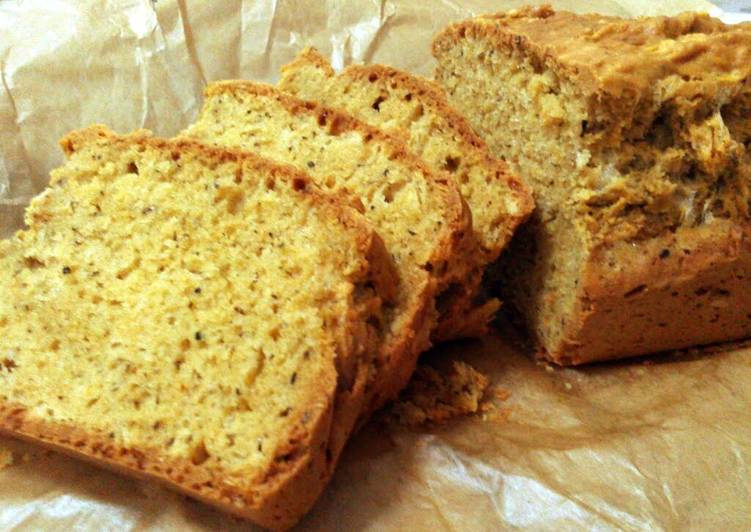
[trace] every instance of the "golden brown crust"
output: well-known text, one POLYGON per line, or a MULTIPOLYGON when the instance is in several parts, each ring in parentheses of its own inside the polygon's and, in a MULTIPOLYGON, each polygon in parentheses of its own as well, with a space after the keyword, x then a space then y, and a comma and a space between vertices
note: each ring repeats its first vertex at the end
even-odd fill
POLYGON ((224 471, 210 469, 187 460, 169 459, 155 449, 130 449, 117 444, 106 435, 89 432, 74 427, 64 426, 30 418, 23 407, 0 403, 0 434, 40 445, 132 477, 155 481, 169 488, 239 517, 251 520, 269 529, 285 529, 291 527, 313 504, 329 477, 331 468, 326 458, 326 444, 332 416, 331 403, 316 419, 305 433, 295 435, 290 441, 291 460, 283 460, 285 454, 278 454, 283 466, 258 481, 254 489, 244 492, 235 485, 226 482, 227 475, 224 471), (300 444, 304 445, 309 451, 299 452, 300 444))
POLYGON ((289 528, 311 507, 331 476, 343 446, 353 429, 364 402, 366 387, 372 373, 373 355, 380 345, 380 335, 370 320, 381 307, 379 291, 392 298, 396 275, 389 255, 380 239, 366 220, 335 197, 319 190, 304 173, 245 152, 216 149, 191 140, 167 140, 155 138, 145 130, 122 138, 113 134, 103 126, 94 126, 68 134, 60 143, 68 156, 82 147, 95 142, 134 144, 180 155, 190 152, 211 163, 238 161, 247 169, 262 170, 275 179, 286 184, 305 201, 318 205, 352 231, 362 256, 367 259, 360 271, 352 272, 352 283, 362 288, 341 326, 338 358, 330 356, 332 363, 321 377, 320 390, 335 389, 336 394, 303 408, 291 418, 291 429, 274 451, 272 467, 253 478, 191 461, 171 458, 158 450, 125 448, 108 435, 53 423, 31 417, 24 406, 0 402, 0 433, 37 443, 133 476, 155 480, 173 489, 226 511, 273 529, 289 528), (338 386, 340 366, 352 366, 344 371, 355 374, 351 386, 338 386))
POLYGON ((523 49, 537 57, 549 68, 573 79, 587 92, 637 98, 650 92, 656 81, 668 76, 676 76, 685 80, 705 80, 708 74, 724 76, 740 81, 751 74, 751 24, 726 25, 704 13, 683 13, 674 17, 661 17, 625 19, 594 14, 579 15, 565 11, 555 11, 549 6, 541 6, 482 16, 450 25, 437 35, 433 43, 434 56, 441 55, 441 50, 469 37, 482 37, 505 49, 523 49))
MULTIPOLYGON (((726 215, 734 221, 710 214, 693 220, 683 211, 663 226, 657 217, 637 216, 629 219, 623 213, 640 207, 623 193, 618 203, 625 208, 604 221, 591 218, 585 208, 570 214, 586 227, 586 242, 551 268, 513 274, 527 283, 516 292, 539 344, 545 345, 545 355, 560 364, 576 364, 733 339, 750 334, 751 297, 746 279, 751 272, 748 221, 743 207, 726 215), (559 313, 551 299, 576 298, 572 309, 559 313), (564 270, 571 285, 561 283, 564 270)), ((731 114, 735 105, 724 100, 751 77, 751 25, 728 26, 703 14, 687 13, 678 16, 628 20, 596 15, 576 15, 543 6, 484 16, 455 24, 442 31, 433 42, 433 54, 443 64, 520 66, 519 74, 527 80, 550 76, 558 102, 572 100, 583 109, 581 136, 592 150, 582 152, 595 163, 604 147, 618 153, 644 140, 666 110, 676 113, 675 121, 691 129, 691 108, 709 108, 723 115, 731 114), (668 100, 679 102, 675 106, 664 105, 668 100)), ((743 139, 735 147, 726 173, 711 190, 736 190, 725 183, 738 182, 739 194, 729 194, 743 203, 748 184, 738 159, 743 139)), ((567 192, 567 180, 546 199, 544 175, 552 166, 524 162, 541 185, 539 192, 559 220, 564 219, 557 200, 567 192)), ((661 205, 660 188, 636 171, 618 184, 625 190, 645 185, 641 204, 661 205)), ((680 176, 682 180, 701 182, 703 172, 719 176, 717 156, 707 156, 706 168, 680 176)), ((573 241, 545 221, 545 238, 573 241)), ((678 197, 679 181, 664 180, 667 198, 678 197)), ((544 250, 530 260, 534 266, 547 263, 544 250)), ((437 70, 444 79, 463 74, 441 67, 437 70)), ((678 157, 688 168, 703 161, 678 157)), ((633 151, 637 161, 650 161, 636 147, 633 151)), ((551 144, 566 136, 561 132, 544 140, 551 144)), ((528 247, 541 249, 547 243, 541 238, 528 247)), ((646 162, 648 167, 662 173, 661 164, 646 162)), ((702 139, 695 143, 703 148, 714 141, 702 139)))
POLYGON ((372 407, 366 409, 361 416, 360 423, 364 422, 371 413, 397 394, 407 383, 416 366, 418 355, 429 347, 429 335, 436 322, 435 312, 432 307, 435 296, 452 283, 468 276, 467 265, 459 251, 472 247, 471 214, 455 183, 446 176, 433 174, 424 162, 412 154, 398 137, 368 125, 346 113, 288 95, 272 86, 248 81, 223 81, 208 85, 205 98, 226 93, 243 93, 273 98, 293 114, 315 116, 321 126, 337 132, 356 131, 367 139, 383 144, 389 151, 389 157, 412 169, 415 176, 419 176, 427 181, 444 208, 444 221, 442 235, 434 244, 433 253, 429 261, 430 267, 431 283, 423 287, 418 301, 409 312, 411 319, 398 338, 389 345, 390 352, 383 355, 383 360, 388 360, 383 377, 379 377, 373 391, 372 407))
POLYGON ((674 233, 666 234, 642 243, 637 247, 625 242, 608 248, 598 248, 591 255, 581 279, 581 288, 574 314, 577 318, 568 325, 563 341, 544 354, 556 363, 565 365, 640 355, 652 352, 738 339, 751 335, 751 292, 748 287, 751 276, 751 226, 718 219, 703 226, 679 229, 674 233))
POLYGON ((303 50, 299 52, 293 60, 282 67, 282 74, 287 70, 293 71, 298 68, 307 66, 311 64, 324 73, 327 77, 335 76, 336 72, 330 64, 320 53, 317 49, 311 46, 306 46, 303 50))

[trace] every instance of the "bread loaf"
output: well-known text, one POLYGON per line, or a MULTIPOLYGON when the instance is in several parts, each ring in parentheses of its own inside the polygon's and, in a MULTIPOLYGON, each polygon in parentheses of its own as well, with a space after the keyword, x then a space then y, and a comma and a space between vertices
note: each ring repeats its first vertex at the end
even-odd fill
POLYGON ((491 156, 485 144, 473 131, 464 117, 449 104, 443 89, 432 81, 383 65, 353 65, 337 74, 325 58, 313 48, 306 48, 289 64, 283 67, 279 87, 303 99, 319 101, 325 105, 343 109, 368 123, 404 137, 410 150, 421 157, 434 172, 445 173, 456 183, 472 211, 474 235, 478 245, 465 253, 471 272, 463 285, 457 285, 444 299, 439 325, 432 336, 438 341, 484 334, 499 305, 496 298, 483 297, 482 286, 483 273, 488 265, 495 261, 517 227, 532 211, 533 203, 530 191, 508 168, 504 162, 491 156))
POLYGON ((728 26, 701 13, 629 20, 597 15, 578 15, 542 7, 485 16, 452 25, 437 35, 432 48, 438 63, 436 78, 496 154, 506 159, 535 190, 538 209, 531 224, 516 238, 506 261, 503 286, 523 316, 542 352, 560 364, 576 364, 740 338, 751 334, 751 254, 749 208, 751 172, 751 24, 728 26))
POLYGON ((194 141, 165 141, 141 133, 119 137, 97 126, 70 134, 61 142, 70 160, 53 173, 49 188, 32 202, 26 217, 28 228, 0 244, 0 433, 37 442, 132 475, 159 480, 169 487, 270 528, 288 528, 311 506, 332 473, 338 454, 363 405, 364 392, 383 331, 382 297, 393 297, 394 269, 380 239, 359 214, 318 189, 305 174, 251 155, 209 148, 194 141))
POLYGON ((394 310, 386 315, 390 323, 380 358, 380 372, 372 384, 372 410, 394 397, 406 384, 415 368, 417 356, 429 346, 429 335, 436 322, 435 301, 443 290, 466 277, 466 264, 458 253, 471 233, 470 217, 458 191, 451 182, 430 172, 419 160, 408 152, 402 142, 343 113, 292 97, 269 85, 238 81, 214 83, 207 88, 205 102, 198 121, 184 133, 188 136, 218 145, 255 151, 267 157, 292 164, 307 171, 317 183, 329 190, 349 193, 363 205, 366 218, 373 223, 393 258, 401 281, 394 310))

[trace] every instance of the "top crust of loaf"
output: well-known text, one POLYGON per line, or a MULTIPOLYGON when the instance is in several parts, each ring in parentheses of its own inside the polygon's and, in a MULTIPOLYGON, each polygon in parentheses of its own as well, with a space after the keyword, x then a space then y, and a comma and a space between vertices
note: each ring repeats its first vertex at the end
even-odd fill
MULTIPOLYGON (((54 298, 83 286, 84 278, 78 279, 77 269, 58 265, 51 251, 50 264, 25 256, 30 245, 57 245, 76 238, 78 226, 56 233, 51 226, 58 218, 56 213, 79 209, 90 212, 86 202, 75 204, 76 195, 65 187, 86 186, 94 168, 94 177, 104 183, 125 173, 138 177, 140 161, 167 161, 175 173, 193 171, 198 167, 241 187, 241 183, 288 196, 299 208, 310 207, 309 214, 343 239, 334 256, 342 259, 341 292, 351 294, 329 308, 338 318, 321 335, 319 354, 314 366, 315 385, 308 394, 309 403, 284 415, 289 430, 268 443, 269 465, 260 471, 246 470, 245 462, 239 465, 242 473, 211 462, 204 446, 188 458, 166 453, 161 447, 133 446, 98 428, 101 424, 83 428, 31 413, 37 406, 8 396, 0 404, 0 433, 33 441, 131 475, 154 479, 186 494, 270 528, 285 528, 293 525, 314 502, 333 471, 338 454, 363 406, 365 387, 372 371, 373 355, 379 347, 380 291, 388 297, 393 296, 395 273, 389 257, 380 239, 360 215, 334 197, 320 191, 304 173, 245 153, 211 148, 191 140, 168 141, 151 137, 147 131, 119 138, 104 128, 96 126, 69 134, 60 143, 72 162, 53 173, 50 188, 31 203, 27 218, 28 227, 10 240, 0 241, 0 260, 7 263, 5 282, 32 291, 38 285, 12 280, 16 266, 48 275, 48 283, 61 284, 54 298), (125 172, 124 152, 133 161, 125 172), (106 148, 101 163, 92 161, 106 148), (54 197, 62 198, 56 210, 54 197), (214 169, 221 168, 224 176, 218 175, 214 169)), ((166 166, 154 176, 142 166, 141 175, 157 187, 169 187, 172 175, 166 166)), ((6 358, 0 369, 0 377, 11 378, 24 361, 20 352, 16 361, 6 358)), ((202 174, 208 194, 217 194, 213 205, 229 204, 216 180, 213 184, 202 174)), ((8 311, 18 302, 13 299, 0 306, 0 330, 10 325, 8 311)), ((110 279, 109 269, 95 278, 107 283, 110 279)), ((196 296, 191 287, 191 297, 208 297, 215 288, 196 296)), ((8 345, 7 357, 13 357, 13 345, 8 345)), ((0 397, 11 392, 9 387, 0 391, 0 397)), ((203 339, 197 332, 195 342, 199 345, 203 339)), ((298 387, 308 379, 300 375, 298 387)), ((321 249, 322 257, 331 251, 321 249)), ((186 213, 192 207, 180 207, 186 213)), ((61 394, 67 387, 61 382, 61 394)), ((95 235, 103 238, 107 231, 95 235)), ((173 367, 171 359, 164 364, 173 367)))
POLYGON ((516 239, 504 265, 504 287, 523 315, 539 347, 558 364, 577 364, 738 338, 749 334, 749 191, 749 110, 751 102, 751 25, 729 26, 700 14, 626 20, 596 15, 577 15, 542 7, 486 16, 452 25, 437 36, 432 50, 439 64, 435 75, 447 88, 451 101, 464 111, 495 152, 514 164, 534 188, 538 204, 537 216, 516 239))
POLYGON ((549 6, 523 8, 503 13, 487 15, 450 25, 437 36, 433 44, 434 55, 439 55, 442 49, 463 38, 486 38, 497 46, 508 49, 523 49, 535 56, 546 66, 575 81, 589 94, 603 93, 616 97, 640 98, 648 95, 657 80, 673 75, 696 84, 736 83, 751 75, 751 23, 728 25, 703 13, 685 13, 672 17, 625 19, 594 14, 580 15, 564 11, 555 11, 549 6))

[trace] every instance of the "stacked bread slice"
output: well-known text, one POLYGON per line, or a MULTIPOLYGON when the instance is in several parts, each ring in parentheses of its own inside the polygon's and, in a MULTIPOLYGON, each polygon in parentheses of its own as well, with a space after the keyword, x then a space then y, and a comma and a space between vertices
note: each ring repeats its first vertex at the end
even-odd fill
POLYGON ((407 383, 416 366, 417 358, 429 345, 429 336, 436 323, 435 300, 453 283, 461 282, 468 274, 461 250, 467 250, 466 238, 471 235, 470 217, 456 187, 452 182, 432 173, 420 160, 408 152, 401 141, 340 112, 292 97, 269 85, 246 82, 221 82, 209 86, 201 116, 184 134, 208 143, 256 152, 264 156, 291 164, 307 172, 321 186, 339 193, 346 193, 362 204, 366 218, 377 228, 394 260, 401 282, 393 312, 388 315, 389 325, 379 358, 380 371, 370 389, 371 412, 396 395, 407 383))
POLYGON ((0 244, 0 431, 152 479, 272 528, 289 527, 313 503, 333 471, 335 459, 361 411, 385 323, 382 301, 393 298, 396 281, 390 258, 379 237, 359 213, 317 188, 305 174, 246 153, 216 150, 192 141, 162 141, 140 133, 119 137, 97 126, 71 134, 62 141, 69 161, 53 173, 50 186, 27 210, 27 229, 0 244))
POLYGON ((343 109, 366 122, 404 138, 409 149, 421 158, 432 171, 456 183, 472 211, 475 246, 465 257, 470 274, 450 288, 440 302, 440 322, 432 337, 437 341, 482 335, 499 306, 498 300, 482 295, 483 273, 498 257, 516 229, 533 211, 531 191, 508 168, 502 160, 493 157, 482 139, 476 135, 464 117, 449 104, 444 90, 432 81, 383 65, 352 65, 337 75, 325 58, 313 48, 306 48, 289 64, 283 67, 279 87, 301 98, 318 101, 328 106, 343 109))
MULTIPOLYGON (((27 210, 27 228, 0 246, 0 432, 40 443, 133 475, 158 480, 169 487, 270 528, 289 528, 310 508, 326 484, 351 433, 407 384, 421 355, 435 340, 482 333, 499 304, 480 295, 483 272, 532 208, 529 194, 448 106, 434 84, 381 67, 337 78, 312 50, 302 55, 320 67, 321 94, 298 89, 287 74, 283 85, 311 100, 305 100, 268 85, 236 80, 211 84, 200 118, 175 140, 156 139, 146 130, 120 137, 100 125, 69 134, 61 143, 69 161, 53 173, 50 186, 27 210), (385 111, 379 120, 362 111, 373 105, 385 111), (473 229, 471 205, 479 224, 473 229)), ((313 83, 294 76, 302 89, 313 83)))

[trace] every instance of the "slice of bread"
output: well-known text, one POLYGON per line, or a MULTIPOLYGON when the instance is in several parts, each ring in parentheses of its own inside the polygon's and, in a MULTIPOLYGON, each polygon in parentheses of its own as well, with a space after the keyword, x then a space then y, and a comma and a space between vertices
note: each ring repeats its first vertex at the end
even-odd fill
POLYGON ((215 83, 207 88, 204 106, 198 120, 184 134, 207 142, 255 151, 264 156, 293 164, 307 171, 317 183, 331 190, 349 192, 362 203, 366 217, 374 224, 394 259, 401 281, 394 311, 388 315, 390 325, 380 358, 381 370, 372 387, 372 410, 392 398, 405 386, 414 370, 418 355, 429 346, 429 333, 436 323, 435 298, 443 290, 462 281, 467 272, 458 252, 471 234, 471 220, 457 188, 449 181, 432 173, 396 139, 347 115, 285 94, 272 86, 249 82, 235 81, 215 83))
POLYGON ((387 66, 377 65, 354 65, 337 74, 323 56, 313 48, 305 48, 293 62, 283 67, 279 87, 303 99, 318 101, 325 105, 343 109, 366 122, 405 137, 409 149, 421 157, 432 170, 449 174, 459 187, 472 212, 474 234, 480 248, 471 252, 471 274, 462 290, 455 290, 433 338, 439 340, 483 334, 499 305, 496 299, 483 298, 480 294, 485 267, 496 260, 516 229, 534 209, 530 191, 508 168, 504 162, 493 157, 483 141, 475 134, 465 118, 450 105, 442 88, 431 81, 387 66))
POLYGON ((50 187, 33 201, 27 212, 28 228, 0 245, 0 433, 37 442, 136 476, 158 480, 169 487, 270 528, 288 528, 313 504, 332 472, 341 447, 358 416, 381 334, 381 296, 393 296, 394 271, 383 244, 361 215, 320 190, 304 174, 248 154, 213 149, 192 141, 164 141, 142 133, 121 137, 96 126, 70 134, 61 142, 70 160, 52 174, 50 187))

